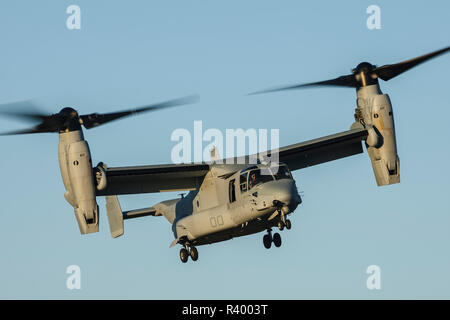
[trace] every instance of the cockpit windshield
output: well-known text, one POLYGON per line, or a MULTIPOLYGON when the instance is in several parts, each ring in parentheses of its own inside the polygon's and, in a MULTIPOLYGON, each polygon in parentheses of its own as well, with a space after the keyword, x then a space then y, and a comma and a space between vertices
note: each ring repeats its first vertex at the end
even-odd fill
POLYGON ((290 172, 287 167, 288 166, 282 165, 281 165, 277 167, 271 167, 271 170, 275 179, 275 180, 286 179, 292 179, 291 173, 290 172))
POLYGON ((276 180, 287 179, 293 179, 290 172, 286 165, 274 165, 270 167, 258 167, 254 166, 243 171, 240 176, 240 188, 242 192, 252 189, 256 185, 270 181, 276 180))

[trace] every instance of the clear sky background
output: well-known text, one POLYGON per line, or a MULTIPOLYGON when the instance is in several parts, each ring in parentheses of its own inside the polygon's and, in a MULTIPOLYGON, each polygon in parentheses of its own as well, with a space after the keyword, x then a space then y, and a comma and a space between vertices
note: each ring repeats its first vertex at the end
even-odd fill
MULTIPOLYGON (((381 85, 384 92, 390 94, 394 110, 401 167, 401 184, 377 188, 367 153, 295 172, 294 176, 304 201, 292 216, 293 229, 282 232, 283 247, 266 250, 261 242, 263 233, 199 248, 200 261, 181 264, 177 248, 168 249, 173 237, 169 224, 163 217, 149 217, 125 222, 125 235, 117 240, 110 237, 103 198, 97 199, 101 210, 100 233, 80 236, 71 205, 66 203, 58 166, 56 134, 0 137, 0 298, 49 298, 248 299, 359 298, 363 299, 422 298, 450 298, 450 251, 449 86, 450 54, 446 54, 381 85), (366 268, 373 264, 381 267, 381 290, 368 290, 366 268), (68 290, 66 268, 74 264, 81 267, 81 290, 68 290)), ((112 166, 170 163, 170 150, 176 144, 170 141, 171 132, 179 127, 193 130, 193 120, 202 120, 204 128, 279 128, 281 146, 347 130, 353 121, 355 91, 347 88, 326 88, 253 96, 244 94, 276 85, 323 80, 346 74, 362 60, 379 65, 397 62, 449 46, 449 1, 222 1, 191 0, 185 1, 42 1, 2 1, 0 5, 0 103, 36 98, 50 114, 70 105, 83 113, 114 111, 196 93, 201 95, 201 103, 183 108, 175 108, 115 122, 86 132, 94 163, 102 161, 112 166), (81 30, 68 30, 66 9, 71 3, 81 7, 81 30), (381 7, 381 30, 368 30, 366 9, 371 3, 381 7)), ((124 210, 145 207, 178 195, 165 193, 119 197, 124 210)), ((1 131, 18 129, 25 125, 4 117, 0 122, 1 131)))

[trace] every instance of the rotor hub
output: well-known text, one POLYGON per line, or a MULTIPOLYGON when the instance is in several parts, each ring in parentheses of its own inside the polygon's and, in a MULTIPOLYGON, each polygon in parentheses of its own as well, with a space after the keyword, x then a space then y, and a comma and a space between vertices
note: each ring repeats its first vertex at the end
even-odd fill
POLYGON ((68 118, 77 118, 79 117, 78 112, 74 109, 70 107, 65 107, 58 113, 68 118))
POLYGON ((375 70, 376 66, 368 62, 363 62, 359 64, 358 63, 357 67, 352 70, 352 72, 355 76, 355 78, 358 84, 357 88, 365 87, 365 86, 377 84, 378 82, 376 73, 372 72, 375 70))
POLYGON ((358 64, 356 68, 352 70, 354 74, 357 74, 362 72, 365 73, 369 73, 373 71, 376 67, 377 66, 370 64, 372 63, 366 62, 360 62, 362 63, 358 64))

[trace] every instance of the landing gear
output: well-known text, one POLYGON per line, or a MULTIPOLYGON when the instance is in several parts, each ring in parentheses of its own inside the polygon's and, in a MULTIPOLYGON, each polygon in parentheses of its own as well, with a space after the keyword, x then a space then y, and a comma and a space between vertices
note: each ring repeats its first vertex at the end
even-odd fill
POLYGON ((263 240, 264 247, 267 249, 270 249, 271 247, 272 241, 276 247, 280 247, 282 242, 281 239, 281 237, 279 233, 275 233, 272 237, 271 229, 268 229, 266 235, 264 235, 263 240))
POLYGON ((198 251, 195 246, 191 245, 187 243, 184 246, 180 251, 180 260, 184 263, 186 263, 187 262, 189 257, 191 257, 192 261, 197 261, 199 256, 198 251))
POLYGON ((275 233, 273 236, 273 242, 276 247, 280 247, 282 243, 281 237, 279 233, 275 233))
POLYGON ((287 230, 290 230, 292 226, 291 221, 288 219, 286 219, 285 224, 287 230))
POLYGON ((286 218, 285 214, 280 209, 279 213, 280 217, 278 222, 277 225, 277 226, 280 231, 283 231, 285 227, 289 230, 291 229, 292 225, 290 220, 286 218))
POLYGON ((272 238, 270 234, 266 234, 265 236, 264 234, 263 241, 264 246, 266 249, 270 249, 272 241, 272 238))
POLYGON ((198 249, 197 251, 196 247, 192 246, 191 245, 189 253, 191 258, 193 261, 197 261, 198 259, 198 249))
POLYGON ((182 248, 180 251, 180 258, 183 263, 186 263, 188 260, 189 255, 187 250, 186 248, 182 248))

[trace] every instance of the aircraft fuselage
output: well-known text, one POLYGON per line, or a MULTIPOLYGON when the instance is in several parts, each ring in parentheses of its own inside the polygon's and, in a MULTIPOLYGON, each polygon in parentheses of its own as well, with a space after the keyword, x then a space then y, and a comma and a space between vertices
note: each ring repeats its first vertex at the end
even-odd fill
POLYGON ((193 245, 209 244, 259 232, 269 229, 274 226, 287 215, 293 212, 301 201, 296 185, 286 165, 268 167, 261 165, 240 169, 232 174, 217 176, 213 170, 206 176, 200 187, 196 190, 189 192, 187 196, 177 201, 173 201, 168 205, 159 204, 155 206, 172 224, 172 229, 176 238, 181 242, 187 242, 193 245))

